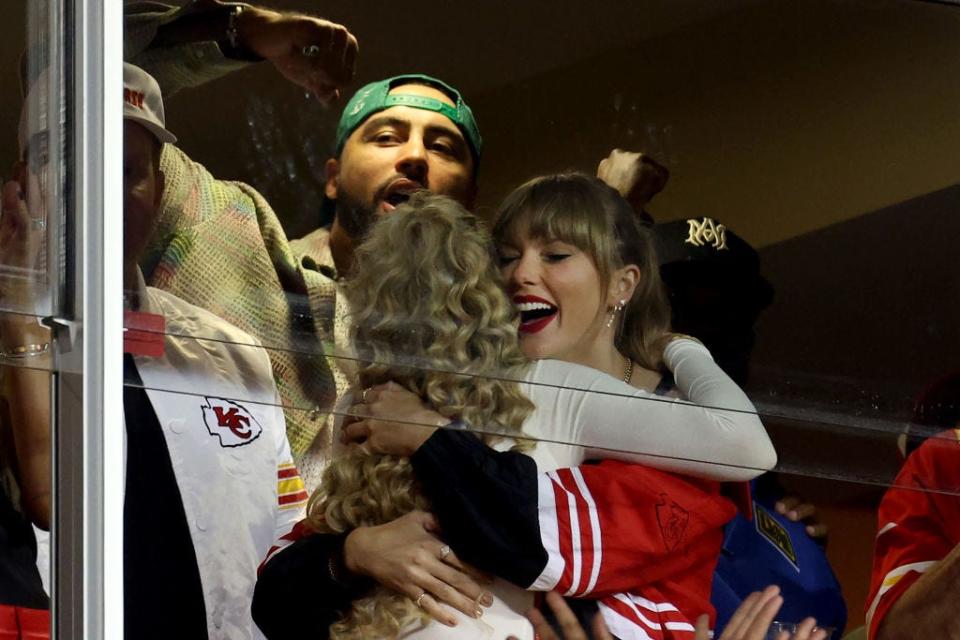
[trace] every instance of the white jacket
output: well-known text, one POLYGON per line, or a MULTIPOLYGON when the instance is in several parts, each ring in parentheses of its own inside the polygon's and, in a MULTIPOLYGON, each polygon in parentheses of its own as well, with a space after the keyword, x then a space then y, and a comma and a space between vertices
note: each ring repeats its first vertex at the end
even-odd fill
POLYGON ((210 639, 239 640, 264 637, 253 623, 250 608, 258 567, 274 540, 288 532, 303 516, 307 495, 293 461, 285 431, 285 422, 268 355, 256 339, 218 317, 159 289, 146 288, 140 279, 140 312, 161 314, 166 320, 163 357, 135 356, 136 365, 166 440, 199 567, 210 639))

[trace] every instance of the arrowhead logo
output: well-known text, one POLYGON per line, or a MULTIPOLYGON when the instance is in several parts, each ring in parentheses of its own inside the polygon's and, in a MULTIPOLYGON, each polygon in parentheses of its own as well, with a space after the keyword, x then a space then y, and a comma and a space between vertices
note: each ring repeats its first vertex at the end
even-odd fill
POLYGON ((239 447, 250 443, 257 439, 262 432, 262 427, 248 410, 238 403, 223 399, 206 397, 206 404, 202 406, 204 422, 210 435, 218 437, 221 447, 239 447))
POLYGON ((656 504, 656 515, 666 549, 670 551, 676 550, 684 540, 689 519, 689 512, 672 499, 665 493, 661 493, 656 504))

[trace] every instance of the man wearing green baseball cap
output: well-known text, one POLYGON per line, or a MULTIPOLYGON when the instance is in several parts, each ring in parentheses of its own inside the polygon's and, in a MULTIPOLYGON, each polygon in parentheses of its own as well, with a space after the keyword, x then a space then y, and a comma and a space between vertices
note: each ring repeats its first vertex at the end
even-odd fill
POLYGON ((472 206, 477 190, 476 178, 483 143, 473 113, 457 90, 438 79, 419 74, 406 74, 371 83, 360 89, 345 106, 336 133, 336 156, 326 162, 325 195, 334 205, 334 219, 330 228, 322 228, 290 244, 295 252, 312 257, 320 265, 331 259, 337 272, 342 275, 349 269, 353 248, 377 217, 390 212, 416 190, 425 189, 455 198, 468 207, 472 206))

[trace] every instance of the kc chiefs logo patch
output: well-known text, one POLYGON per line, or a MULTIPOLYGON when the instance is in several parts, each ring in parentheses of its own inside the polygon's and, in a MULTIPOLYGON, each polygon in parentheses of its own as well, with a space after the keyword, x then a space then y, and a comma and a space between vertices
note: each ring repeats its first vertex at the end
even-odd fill
POLYGON ((674 501, 665 493, 661 493, 656 504, 656 513, 658 522, 667 551, 673 551, 678 548, 683 541, 689 520, 689 512, 674 501))
POLYGON ((223 399, 206 397, 206 404, 202 406, 204 421, 210 435, 218 437, 221 447, 236 447, 243 446, 252 442, 258 438, 262 432, 262 427, 248 410, 238 403, 223 399))

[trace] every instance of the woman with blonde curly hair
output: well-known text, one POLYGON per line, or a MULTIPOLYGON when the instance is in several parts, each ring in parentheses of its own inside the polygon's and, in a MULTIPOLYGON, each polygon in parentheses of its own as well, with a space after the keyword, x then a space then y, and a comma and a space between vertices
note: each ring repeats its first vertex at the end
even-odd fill
MULTIPOLYGON (((455 515, 443 521, 444 533, 467 541, 472 550, 454 545, 457 553, 524 587, 543 590, 562 586, 583 597, 604 597, 611 607, 640 582, 634 569, 656 561, 643 580, 686 570, 703 559, 703 544, 732 513, 718 498, 715 486, 678 479, 649 467, 719 479, 745 479, 774 463, 769 441, 754 413, 710 410, 670 400, 636 404, 652 395, 590 369, 554 360, 526 361, 517 345, 516 312, 501 287, 488 238, 472 215, 448 198, 419 195, 377 224, 358 254, 357 278, 348 284, 357 354, 362 363, 358 388, 405 389, 431 412, 429 429, 377 429, 376 420, 362 420, 346 427, 349 437, 366 439, 333 461, 309 507, 309 527, 318 532, 342 532, 387 522, 413 509, 442 508, 455 515), (570 540, 544 540, 543 528, 567 532, 574 516, 581 518, 596 555, 572 558, 570 540), (677 453, 682 440, 723 449, 720 467, 677 453), (638 529, 660 531, 676 555, 665 557, 661 541, 644 547, 633 540, 638 529), (491 508, 513 516, 507 527, 493 532, 480 515, 491 515, 491 508), (471 426, 471 431, 433 428, 448 422, 471 426), (603 464, 569 470, 587 459, 608 459, 603 464), (495 504, 484 503, 482 486, 487 480, 495 504), (568 501, 563 494, 575 485, 581 499, 568 501), (667 488, 673 497, 667 501, 650 487, 667 488), (566 527, 556 516, 569 505, 566 527), (527 455, 513 450, 531 448, 528 438, 538 443, 527 455)), ((498 580, 492 589, 496 599, 480 620, 454 612, 454 628, 437 624, 424 613, 432 594, 391 592, 381 587, 355 601, 345 615, 330 628, 331 638, 417 637, 533 637, 523 613, 533 601, 516 586, 498 580)), ((721 385, 708 385, 700 400, 731 406, 750 402, 731 393, 721 385)), ((687 355, 675 356, 698 384, 715 374, 687 355)))
MULTIPOLYGON (((534 408, 517 383, 529 363, 517 345, 513 307, 503 294, 492 267, 488 236, 482 232, 473 217, 454 210, 453 200, 418 197, 390 218, 357 250, 358 273, 347 286, 351 313, 351 337, 361 364, 358 375, 359 389, 393 381, 438 409, 445 423, 457 419, 515 437, 521 434, 522 425, 534 408), (405 251, 395 251, 390 245, 399 238, 412 241, 405 251), (505 377, 487 377, 489 372, 498 372, 505 377)), ((337 532, 389 522, 413 510, 429 506, 416 484, 408 458, 374 454, 355 446, 332 460, 308 506, 308 522, 315 530, 337 532)), ((425 617, 408 597, 383 590, 355 602, 347 616, 331 627, 331 638, 395 637, 411 622, 425 617)), ((495 444, 499 437, 492 435, 481 438, 488 444, 495 444)))

